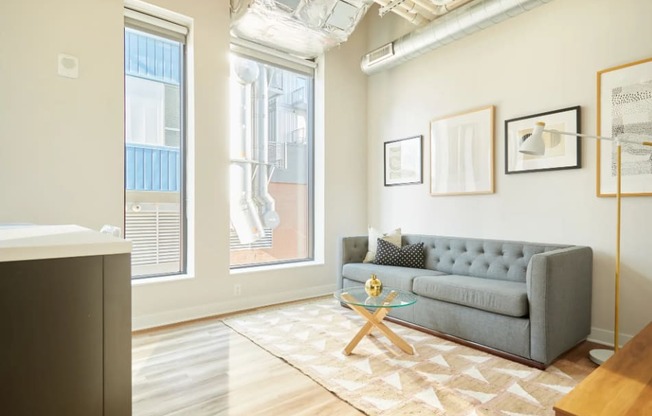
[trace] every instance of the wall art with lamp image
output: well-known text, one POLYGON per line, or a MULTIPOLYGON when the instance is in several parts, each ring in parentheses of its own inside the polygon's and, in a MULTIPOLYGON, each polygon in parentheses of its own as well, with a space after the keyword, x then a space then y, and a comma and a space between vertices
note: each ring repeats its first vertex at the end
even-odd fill
POLYGON ((544 132, 542 138, 545 146, 543 156, 533 156, 519 152, 519 146, 532 134, 534 123, 538 121, 543 122, 551 129, 579 133, 581 124, 580 111, 580 106, 566 108, 512 119, 505 121, 505 174, 581 168, 581 142, 579 138, 567 137, 544 132))
POLYGON ((616 213, 617 218, 616 221, 617 227, 616 236, 615 277, 614 281, 615 287, 614 328, 614 351, 603 349, 595 349, 590 352, 590 359, 596 363, 601 364, 613 355, 619 348, 619 310, 620 288, 620 240, 621 218, 621 176, 622 170, 621 157, 623 144, 648 147, 652 146, 652 135, 634 135, 625 133, 611 137, 606 137, 589 135, 546 129, 544 122, 537 122, 531 134, 519 147, 519 152, 529 155, 544 155, 546 148, 543 138, 543 133, 548 133, 553 136, 564 135, 595 139, 599 141, 606 141, 612 144, 616 150, 616 198, 617 202, 616 213))

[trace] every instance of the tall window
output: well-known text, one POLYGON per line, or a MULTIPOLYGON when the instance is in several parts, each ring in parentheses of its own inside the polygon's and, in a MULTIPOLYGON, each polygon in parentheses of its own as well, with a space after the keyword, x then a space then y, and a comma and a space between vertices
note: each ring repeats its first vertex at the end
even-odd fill
POLYGON ((185 42, 186 28, 148 15, 126 10, 125 27, 125 237, 132 241, 132 277, 185 273, 185 213, 184 192, 185 162, 184 153, 185 133, 184 129, 185 99, 184 86, 185 42))
POLYGON ((307 260, 313 258, 313 117, 314 76, 312 67, 293 61, 285 61, 277 56, 268 56, 259 51, 253 51, 234 45, 231 60, 230 98, 231 120, 230 147, 231 151, 230 184, 231 241, 230 246, 230 262, 232 268, 307 260))

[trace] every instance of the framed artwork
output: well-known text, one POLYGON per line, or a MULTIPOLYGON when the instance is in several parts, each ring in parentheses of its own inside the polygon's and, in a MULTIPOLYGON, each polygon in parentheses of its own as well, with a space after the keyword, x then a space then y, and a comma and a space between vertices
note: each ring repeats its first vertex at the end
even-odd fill
POLYGON ((387 186, 417 184, 423 183, 422 164, 422 135, 385 142, 384 145, 384 185, 387 186))
MULTIPOLYGON (((597 73, 597 100, 598 116, 597 135, 615 137, 629 134, 652 135, 652 58, 602 70, 597 73)), ((626 196, 635 196, 652 195, 652 148, 636 144, 622 143, 621 152, 622 182, 621 195, 626 196)), ((597 196, 614 196, 616 192, 616 147, 613 142, 598 139, 597 152, 597 196)))
POLYGON ((443 117, 431 121, 430 126, 431 145, 430 152, 430 161, 431 177, 430 192, 432 196, 472 194, 489 194, 494 192, 494 105, 443 117))
POLYGON ((542 136, 545 146, 545 153, 539 156, 520 153, 519 146, 531 135, 536 122, 541 121, 546 123, 546 129, 577 133, 581 133, 580 106, 576 106, 558 110, 521 117, 505 121, 505 174, 567 169, 576 169, 581 167, 581 138, 544 132, 542 136))

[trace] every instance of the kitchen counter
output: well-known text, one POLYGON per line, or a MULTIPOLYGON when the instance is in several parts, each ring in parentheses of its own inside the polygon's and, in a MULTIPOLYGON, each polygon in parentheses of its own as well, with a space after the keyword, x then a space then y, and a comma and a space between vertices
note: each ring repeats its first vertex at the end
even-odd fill
POLYGON ((75 257, 131 253, 131 242, 114 236, 76 225, 0 225, 0 262, 75 257))
POLYGON ((110 235, 75 225, 0 225, 0 351, 0 399, 3 414, 15 416, 50 415, 83 416, 130 416, 132 404, 131 389, 131 242, 110 235))

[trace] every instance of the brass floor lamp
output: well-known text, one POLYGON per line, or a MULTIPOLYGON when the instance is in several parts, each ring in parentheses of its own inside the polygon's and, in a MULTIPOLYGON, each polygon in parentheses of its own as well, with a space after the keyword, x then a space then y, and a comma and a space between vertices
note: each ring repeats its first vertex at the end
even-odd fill
POLYGON ((553 134, 567 135, 585 138, 591 138, 599 140, 605 140, 614 142, 617 154, 616 168, 617 174, 616 190, 617 212, 616 246, 615 285, 614 329, 614 351, 603 349, 595 349, 590 352, 590 359, 597 364, 601 364, 613 355, 619 348, 619 310, 620 288, 620 257, 621 213, 621 143, 629 143, 650 146, 652 146, 652 138, 645 136, 626 134, 612 138, 608 137, 588 135, 576 133, 544 129, 545 123, 541 122, 537 122, 531 135, 519 146, 519 152, 531 155, 543 155, 545 151, 545 146, 542 136, 543 131, 553 134))

